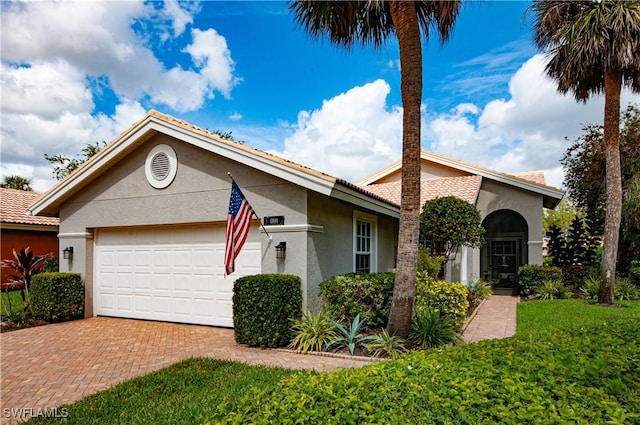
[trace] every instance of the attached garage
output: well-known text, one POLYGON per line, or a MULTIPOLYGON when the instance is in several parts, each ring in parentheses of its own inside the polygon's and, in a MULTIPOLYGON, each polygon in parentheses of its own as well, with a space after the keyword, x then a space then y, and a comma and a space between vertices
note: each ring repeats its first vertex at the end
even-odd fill
POLYGON ((232 327, 232 298, 233 282, 240 276, 261 273, 261 248, 258 229, 253 229, 236 263, 236 271, 233 276, 224 277, 224 245, 225 225, 211 224, 194 226, 171 226, 140 228, 97 229, 94 236, 94 314, 108 316, 232 327))
POLYGON ((29 209, 30 214, 59 217, 60 271, 80 273, 85 283, 84 314, 228 327, 233 327, 232 308, 233 284, 239 276, 271 273, 290 274, 301 277, 303 309, 316 310, 320 308, 319 283, 330 276, 354 271, 354 217, 369 217, 378 228, 371 234, 380 240, 370 245, 378 247, 371 262, 381 270, 394 268, 394 252, 399 207, 364 191, 349 183, 217 135, 156 111, 151 111, 35 202, 29 209), (224 278, 224 249, 231 190, 230 174, 262 221, 254 217, 248 238, 235 262, 235 272, 224 278))

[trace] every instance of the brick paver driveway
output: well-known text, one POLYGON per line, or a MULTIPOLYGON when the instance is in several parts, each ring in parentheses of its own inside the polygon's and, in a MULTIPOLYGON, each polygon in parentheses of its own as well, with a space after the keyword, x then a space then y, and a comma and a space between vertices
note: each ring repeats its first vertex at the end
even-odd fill
POLYGON ((186 358, 204 356, 291 368, 325 370, 362 365, 366 362, 354 359, 303 355, 281 350, 268 350, 249 348, 235 343, 232 330, 213 327, 99 317, 38 327, 0 334, 1 387, 0 400, 0 422, 4 423, 12 418, 73 402, 87 395, 133 377, 153 371, 186 358))

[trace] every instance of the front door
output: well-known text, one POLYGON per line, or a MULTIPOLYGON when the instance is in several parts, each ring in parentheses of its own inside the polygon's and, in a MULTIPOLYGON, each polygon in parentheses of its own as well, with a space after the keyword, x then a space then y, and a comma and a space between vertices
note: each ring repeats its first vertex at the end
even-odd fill
POLYGON ((518 239, 508 239, 496 239, 488 241, 489 249, 489 265, 491 272, 491 279, 495 287, 515 287, 517 280, 517 271, 520 264, 520 254, 519 250, 520 242, 518 239))

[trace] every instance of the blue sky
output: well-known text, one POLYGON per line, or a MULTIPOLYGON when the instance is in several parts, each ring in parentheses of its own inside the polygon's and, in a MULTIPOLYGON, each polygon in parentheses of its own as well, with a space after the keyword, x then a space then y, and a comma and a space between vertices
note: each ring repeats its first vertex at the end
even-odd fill
MULTIPOLYGON (((196 3, 119 1, 82 3, 54 2, 21 3, 2 1, 2 175, 17 174, 31 178, 37 191, 44 191, 55 183, 43 153, 74 156, 89 142, 112 139, 152 108, 211 130, 231 131, 234 137, 247 144, 353 182, 399 158, 401 146, 401 109, 397 42, 392 38, 381 50, 361 46, 348 51, 311 37, 293 21, 286 2, 264 1, 208 1, 196 3)), ((544 56, 536 52, 524 14, 529 2, 465 2, 450 41, 442 46, 436 36, 424 45, 423 148, 505 172, 544 170, 550 185, 561 186, 562 176, 559 161, 568 144, 565 139, 579 136, 583 124, 602 122, 602 98, 595 98, 584 105, 556 93, 554 84, 544 77, 544 56)), ((639 100, 625 91, 622 103, 639 100)))

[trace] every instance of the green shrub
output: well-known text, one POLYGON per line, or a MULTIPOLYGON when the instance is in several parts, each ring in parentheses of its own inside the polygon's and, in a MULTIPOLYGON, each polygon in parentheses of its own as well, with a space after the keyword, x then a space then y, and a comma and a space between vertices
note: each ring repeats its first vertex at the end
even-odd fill
POLYGON ((583 298, 587 300, 597 300, 601 283, 601 279, 596 276, 588 276, 585 280, 581 288, 580 287, 580 292, 583 298))
POLYGON ((562 424, 566 423, 595 424, 639 424, 640 376, 638 369, 640 354, 640 334, 637 328, 637 320, 619 319, 613 321, 599 322, 590 326, 579 323, 568 329, 548 329, 514 337, 408 354, 394 361, 379 362, 362 368, 352 368, 329 373, 293 375, 281 381, 276 388, 250 390, 242 400, 222 404, 212 415, 210 423, 253 424, 281 423, 366 424, 562 424))
POLYGON ((59 270, 59 261, 58 257, 50 257, 46 259, 45 259, 43 268, 44 272, 58 272, 59 270))
POLYGON ((386 357, 397 358, 401 353, 408 352, 403 338, 389 334, 385 328, 380 331, 372 335, 368 343, 364 344, 366 349, 372 357, 386 357))
POLYGON ((589 276, 589 269, 583 265, 575 264, 570 265, 562 266, 562 280, 565 286, 572 290, 576 290, 582 287, 585 281, 589 276))
POLYGON ((534 298, 545 300, 566 299, 570 297, 571 293, 561 280, 547 280, 542 282, 542 283, 535 287, 534 294, 534 298))
POLYGON ((633 284, 638 287, 640 287, 640 262, 636 261, 634 261, 631 266, 629 270, 629 278, 632 284, 633 284))
POLYGON ((427 307, 437 311, 440 315, 449 317, 452 321, 457 332, 465 323, 467 319, 467 312, 469 305, 467 297, 469 292, 468 288, 459 282, 449 282, 434 279, 424 272, 417 273, 415 298, 414 305, 414 311, 427 307))
POLYGON ((326 313, 322 312, 315 314, 307 310, 300 319, 295 319, 291 329, 294 336, 288 347, 301 352, 314 351, 323 351, 329 343, 338 336, 335 327, 330 318, 326 313))
POLYGON ((335 276, 320 283, 319 288, 320 297, 328 314, 338 322, 343 323, 350 323, 358 315, 365 320, 368 328, 380 328, 386 326, 392 301, 395 273, 374 273, 370 274, 360 273, 350 273, 343 275, 335 276))
POLYGON ((633 300, 640 299, 640 289, 633 284, 631 282, 629 278, 618 278, 615 284, 614 290, 615 292, 615 298, 619 300, 633 300))
POLYGON ((56 273, 42 273, 35 275, 31 278, 31 286, 30 290, 31 302, 31 312, 34 318, 54 322, 83 317, 84 313, 84 285, 80 274, 55 272, 56 273))
POLYGON ((446 260, 444 256, 437 256, 433 257, 429 254, 429 250, 425 247, 423 245, 419 245, 417 260, 417 272, 426 272, 431 278, 437 279, 439 275, 445 261, 446 260))
POLYGON ((235 338, 238 343, 256 347, 279 347, 286 346, 292 340, 291 320, 301 317, 302 293, 301 295, 301 278, 292 275, 272 274, 263 274, 242 277, 237 279, 234 284, 233 303, 233 315, 235 338))
POLYGON ((561 268, 553 266, 527 265, 523 265, 518 270, 518 284, 519 294, 527 296, 533 295, 536 286, 540 285, 543 281, 562 280, 563 277, 561 268))
POLYGON ((455 345, 463 340, 457 332, 453 321, 448 316, 441 316, 439 312, 428 307, 415 309, 412 317, 411 328, 409 338, 413 348, 420 350, 439 347, 445 345, 455 345))
POLYGON ((478 280, 470 283, 468 287, 469 291, 468 297, 469 305, 474 306, 478 306, 482 300, 486 299, 493 294, 492 284, 484 280, 478 280))

